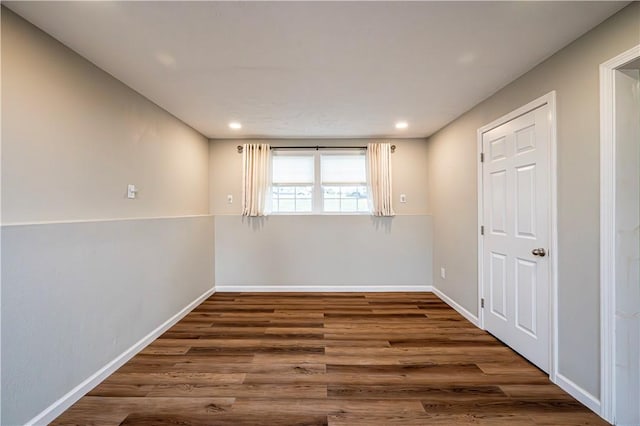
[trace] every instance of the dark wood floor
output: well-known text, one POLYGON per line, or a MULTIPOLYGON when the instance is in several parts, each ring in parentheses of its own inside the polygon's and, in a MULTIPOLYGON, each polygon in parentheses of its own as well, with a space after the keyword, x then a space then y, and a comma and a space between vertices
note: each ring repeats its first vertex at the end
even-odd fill
POLYGON ((529 424, 534 425, 606 424, 601 419, 550 382, 547 376, 490 335, 476 328, 431 293, 356 293, 270 294, 224 293, 215 294, 59 417, 53 424, 142 425, 323 425, 529 424))

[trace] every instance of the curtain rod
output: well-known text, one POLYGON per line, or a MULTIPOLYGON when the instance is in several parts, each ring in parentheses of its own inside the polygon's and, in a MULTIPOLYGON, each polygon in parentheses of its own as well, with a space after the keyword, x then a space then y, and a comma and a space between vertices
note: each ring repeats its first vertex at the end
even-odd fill
MULTIPOLYGON (((274 150, 299 149, 305 149, 309 150, 314 149, 314 150, 327 149, 357 149, 366 150, 368 146, 321 146, 318 145, 314 146, 273 146, 269 149, 274 150)), ((238 144, 237 149, 238 154, 243 152, 243 146, 238 144)), ((395 152, 396 148, 396 145, 391 145, 391 153, 395 152)))

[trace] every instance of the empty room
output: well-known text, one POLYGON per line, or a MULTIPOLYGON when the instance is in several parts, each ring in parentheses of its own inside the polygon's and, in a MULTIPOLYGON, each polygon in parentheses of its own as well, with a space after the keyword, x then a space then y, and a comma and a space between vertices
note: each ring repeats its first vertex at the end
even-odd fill
POLYGON ((0 425, 614 425, 640 426, 640 1, 493 2, 343 1, 1 1, 0 292, 0 425))

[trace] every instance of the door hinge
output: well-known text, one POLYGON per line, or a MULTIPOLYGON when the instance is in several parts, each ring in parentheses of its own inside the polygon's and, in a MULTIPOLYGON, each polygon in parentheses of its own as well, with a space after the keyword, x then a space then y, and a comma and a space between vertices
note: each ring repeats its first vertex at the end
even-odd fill
POLYGON ((484 228, 483 224, 480 228, 480 234, 483 235, 484 235, 484 228))
POLYGON ((480 153, 480 162, 483 163, 484 161, 484 153, 480 153))
POLYGON ((485 302, 484 298, 481 298, 481 308, 484 308, 485 302))

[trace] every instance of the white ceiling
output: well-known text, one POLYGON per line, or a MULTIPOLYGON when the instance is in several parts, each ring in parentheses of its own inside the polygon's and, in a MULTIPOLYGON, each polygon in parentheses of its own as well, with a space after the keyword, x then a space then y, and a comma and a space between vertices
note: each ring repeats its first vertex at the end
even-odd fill
POLYGON ((148 2, 4 2, 8 7, 208 137, 423 137, 431 134, 623 7, 625 2, 148 2), (410 127, 403 131, 394 129, 394 121, 406 119, 410 127), (230 121, 239 120, 244 127, 238 132, 227 127, 230 121))

